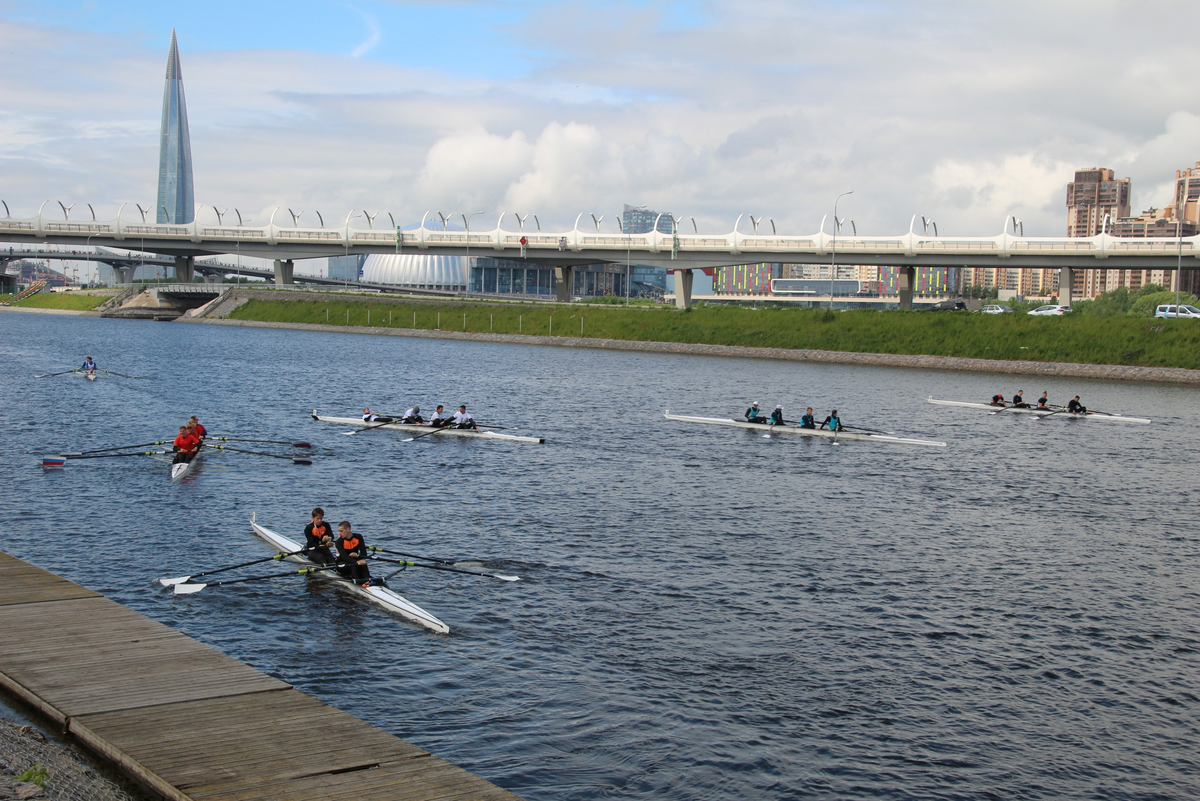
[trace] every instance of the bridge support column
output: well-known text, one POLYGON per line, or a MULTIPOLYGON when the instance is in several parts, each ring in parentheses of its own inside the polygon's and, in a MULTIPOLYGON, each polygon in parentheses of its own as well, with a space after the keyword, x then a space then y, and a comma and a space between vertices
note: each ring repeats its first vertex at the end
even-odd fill
POLYGON ((1069 267, 1062 267, 1060 270, 1058 300, 1058 305, 1070 306, 1072 302, 1073 280, 1073 270, 1069 267))
POLYGON ((900 267, 898 271, 899 293, 899 308, 902 310, 912 310, 913 306, 913 298, 916 273, 916 267, 900 267))
POLYGON ((192 283, 194 279, 194 263, 195 257, 189 256, 175 256, 175 274, 177 283, 192 283))
POLYGON ((692 305, 693 273, 691 269, 673 269, 675 284, 675 294, 676 306, 684 310, 692 305))
POLYGON ((293 274, 294 264, 293 260, 274 260, 274 283, 277 285, 288 285, 293 284, 293 274))
POLYGON ((561 302, 570 302, 573 295, 573 285, 574 271, 572 267, 568 266, 554 268, 556 283, 556 299, 561 302))
POLYGON ((126 286, 132 285, 134 274, 136 270, 136 266, 120 267, 114 265, 110 265, 117 280, 117 285, 126 286))

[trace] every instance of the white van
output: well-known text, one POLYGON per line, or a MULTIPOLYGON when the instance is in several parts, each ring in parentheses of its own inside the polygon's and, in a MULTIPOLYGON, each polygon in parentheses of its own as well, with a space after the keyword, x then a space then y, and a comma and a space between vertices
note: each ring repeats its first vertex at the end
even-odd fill
POLYGON ((1157 306, 1154 317, 1159 318, 1191 318, 1200 319, 1200 310, 1193 306, 1184 304, 1177 306, 1173 304, 1157 306))

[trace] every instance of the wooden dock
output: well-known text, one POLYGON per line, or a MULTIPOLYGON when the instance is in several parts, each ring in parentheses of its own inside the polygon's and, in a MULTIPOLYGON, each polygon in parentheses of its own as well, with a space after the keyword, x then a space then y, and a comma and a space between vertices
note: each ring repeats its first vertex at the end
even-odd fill
POLYGON ((413 745, 94 592, 6 554, 0 554, 0 683, 153 791, 172 801, 247 801, 251 799, 435 801, 519 801, 516 796, 413 745))

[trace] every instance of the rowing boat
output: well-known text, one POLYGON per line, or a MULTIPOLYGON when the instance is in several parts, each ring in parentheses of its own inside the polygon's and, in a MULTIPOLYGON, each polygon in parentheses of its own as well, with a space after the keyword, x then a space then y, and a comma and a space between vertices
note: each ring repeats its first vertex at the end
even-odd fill
POLYGON ((427 425, 398 423, 400 422, 383 424, 364 421, 359 418, 348 418, 317 415, 317 410, 313 410, 312 419, 316 421, 370 428, 397 430, 428 435, 430 437, 454 437, 536 443, 540 444, 545 442, 545 438, 513 435, 495 432, 469 429, 444 428, 434 429, 427 425))
POLYGON ((203 457, 203 450, 199 450, 196 454, 189 462, 172 463, 170 478, 172 482, 179 480, 190 473, 203 457))
MULTIPOLYGON (((447 634, 450 628, 434 616, 387 587, 375 586, 363 587, 339 575, 336 571, 323 569, 312 575, 334 582, 351 594, 380 606, 436 633, 447 634)), ((254 534, 268 543, 279 552, 294 554, 286 557, 287 561, 308 566, 322 566, 295 552, 302 550, 303 545, 257 523, 256 514, 252 514, 251 523, 254 534)))
POLYGON ((963 407, 987 410, 993 413, 1005 412, 1011 414, 1028 414, 1043 418, 1051 416, 1074 419, 1080 419, 1138 424, 1149 424, 1153 421, 1146 418, 1132 417, 1116 414, 1097 412, 1088 412, 1084 414, 1078 414, 1057 410, 1006 406, 1002 407, 986 403, 952 401, 936 399, 931 396, 928 399, 929 403, 937 405, 963 407))
POLYGON ((836 432, 828 430, 806 428, 793 424, 778 425, 751 423, 744 420, 678 415, 672 415, 669 410, 664 413, 667 420, 734 427, 766 432, 772 434, 793 434, 810 437, 829 439, 836 442, 843 441, 857 441, 893 444, 919 445, 937 447, 946 447, 946 443, 935 441, 901 437, 892 435, 844 431, 836 432))

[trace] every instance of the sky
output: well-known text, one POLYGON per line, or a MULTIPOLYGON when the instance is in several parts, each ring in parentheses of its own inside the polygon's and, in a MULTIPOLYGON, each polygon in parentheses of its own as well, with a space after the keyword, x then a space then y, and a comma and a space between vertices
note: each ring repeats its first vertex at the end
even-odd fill
POLYGON ((727 233, 741 214, 769 218, 783 234, 815 233, 843 191, 838 211, 866 235, 907 233, 913 217, 936 220, 942 235, 997 235, 1011 213, 1030 235, 1065 235, 1065 190, 1074 170, 1103 165, 1133 180, 1134 212, 1169 202, 1175 171, 1200 161, 1200 52, 1194 45, 1200 2, 1167 0, 1154 4, 1102 0, 1006 3, 928 0, 723 0, 425 0, 296 0, 292 2, 0 0, 0 195, 16 218, 34 216, 43 201, 94 205, 98 217, 112 219, 121 203, 154 203, 164 70, 172 28, 179 38, 201 220, 234 207, 261 225, 276 207, 302 212, 301 224, 365 222, 364 211, 413 225, 427 212, 474 213, 472 228, 517 227, 514 215, 536 214, 546 230, 570 229, 579 213, 613 231, 624 202, 672 212, 686 229, 727 233))

